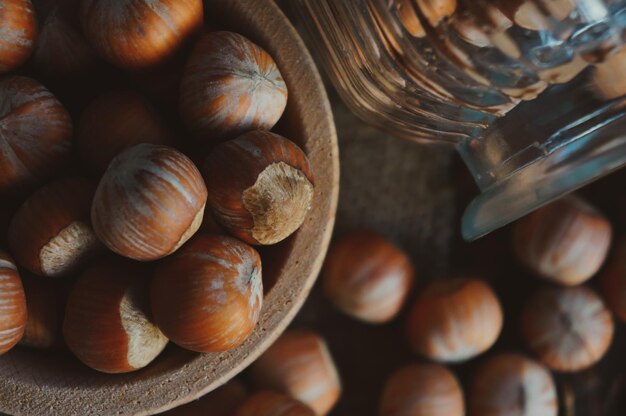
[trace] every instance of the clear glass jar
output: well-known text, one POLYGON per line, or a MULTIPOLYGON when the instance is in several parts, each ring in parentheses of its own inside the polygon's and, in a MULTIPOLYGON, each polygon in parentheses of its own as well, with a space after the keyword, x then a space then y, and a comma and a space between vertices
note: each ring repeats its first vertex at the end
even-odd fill
POLYGON ((294 12, 300 19, 316 53, 343 99, 354 112, 366 121, 406 138, 425 143, 448 143, 457 147, 482 192, 465 211, 462 230, 465 238, 471 240, 512 221, 546 203, 626 164, 626 0, 290 0, 294 12))

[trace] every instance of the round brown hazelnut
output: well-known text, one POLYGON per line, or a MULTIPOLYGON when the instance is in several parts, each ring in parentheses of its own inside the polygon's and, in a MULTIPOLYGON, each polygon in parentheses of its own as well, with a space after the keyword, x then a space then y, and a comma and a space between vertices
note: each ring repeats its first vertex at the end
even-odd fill
POLYGON ((233 416, 234 412, 247 399, 247 392, 242 383, 236 380, 232 380, 197 400, 163 413, 162 416, 205 416, 209 414, 212 416, 233 416))
POLYGON ((0 80, 0 149, 4 149, 0 153, 0 194, 6 194, 20 190, 26 186, 43 180, 56 173, 69 158, 71 148, 72 124, 69 114, 60 102, 43 85, 32 79, 20 76, 10 76, 0 80))
POLYGON ((506 353, 494 356, 482 364, 474 374, 468 394, 468 408, 470 416, 507 416, 511 415, 528 416, 558 416, 558 400, 555 384, 549 371, 542 365, 521 355, 512 353, 506 353))
POLYGON ((539 209, 517 222, 514 227, 513 236, 514 251, 520 261, 534 273, 550 281, 568 286, 577 285, 587 280, 597 272, 606 258, 611 243, 612 229, 608 220, 589 204, 575 196, 568 196, 539 209))
POLYGON ((617 244, 607 266, 601 274, 602 293, 607 305, 620 321, 626 322, 626 239, 622 238, 617 244))
POLYGON ((445 362, 461 362, 472 358, 488 350, 496 341, 501 331, 503 323, 503 313, 497 296, 485 282, 479 279, 458 277, 450 279, 437 279, 429 283, 413 304, 409 316, 407 330, 409 341, 414 350, 430 359, 445 362))
POLYGON ((123 373, 133 371, 144 367, 154 360, 166 346, 168 340, 153 322, 150 315, 148 295, 149 276, 143 266, 125 259, 110 258, 100 262, 83 273, 70 292, 67 303, 63 325, 63 335, 68 346, 78 359, 91 368, 108 373, 123 373))
POLYGON ((401 23, 407 32, 413 36, 418 38, 422 38, 426 36, 426 33, 418 17, 411 0, 398 0, 396 3, 396 10, 401 23))
POLYGON ((85 35, 92 45, 105 59, 118 66, 132 70, 146 68, 162 62, 172 55, 189 37, 201 27, 203 20, 203 7, 202 0, 81 0, 80 10, 82 27, 85 35))
POLYGON ((15 69, 25 62, 31 54, 34 45, 37 32, 37 21, 34 8, 30 0, 0 0, 0 74, 9 72, 15 69))
POLYGON ((8 234, 9 246, 19 264, 37 275, 48 277, 65 276, 73 272, 100 251, 102 247, 90 223, 90 209, 95 189, 95 184, 87 180, 76 178, 58 180, 40 189, 30 196, 18 210, 12 219, 8 234))
POLYGON ((151 303, 155 321, 168 338, 176 344, 186 349, 199 352, 216 352, 228 350, 238 346, 252 333, 260 317, 263 295, 262 269, 260 256, 252 247, 234 238, 216 235, 196 235, 176 253, 158 265, 151 286, 151 303))
POLYGON ((423 363, 406 366, 394 372, 386 382, 381 400, 379 415, 384 416, 461 416, 465 415, 463 393, 459 383, 453 373, 441 364, 423 363))
POLYGON ((582 286, 567 288, 546 287, 539 290, 528 299, 522 313, 522 335, 529 347, 543 363, 554 370, 564 372, 573 372, 585 369, 593 365, 604 356, 612 341, 614 330, 614 324, 611 314, 599 296, 592 289, 582 286))
POLYGON ((177 150, 164 146, 148 144, 139 144, 127 149, 114 158, 109 165, 96 190, 91 211, 91 218, 95 232, 108 248, 120 255, 142 261, 156 260, 172 253, 185 243, 201 226, 207 195, 207 190, 199 172, 191 160, 177 150))
POLYGON ((335 405, 341 395, 341 384, 337 370, 325 342, 320 336, 313 332, 301 330, 288 330, 251 366, 251 375, 254 382, 258 387, 277 391, 288 395, 306 404, 318 415, 326 415, 335 405))
POLYGON ((261 48, 239 34, 223 31, 204 34, 196 44, 186 65, 181 82, 180 110, 187 127, 202 141, 217 141, 228 138, 232 139, 246 132, 257 129, 270 130, 280 118, 285 109, 287 101, 287 88, 275 62, 270 55, 261 48))
POLYGON ((101 175, 114 157, 127 148, 140 143, 149 143, 163 145, 174 145, 173 135, 160 118, 155 109, 146 99, 139 94, 131 91, 119 91, 102 95, 89 104, 83 113, 78 124, 76 141, 79 153, 84 165, 96 174, 101 175))
POLYGON ((394 318, 402 307, 415 279, 414 269, 410 260, 404 252, 379 234, 371 231, 355 231, 344 236, 331 246, 323 269, 322 278, 325 293, 335 306, 347 314, 363 321, 373 323, 384 323, 394 318))
POLYGON ((292 398, 272 391, 264 391, 255 394, 247 399, 234 413, 233 416, 315 416, 314 412, 304 404, 292 398))
POLYGON ((453 15, 457 8, 457 0, 416 0, 419 7, 431 26, 435 27, 444 19, 453 15))
POLYGON ((27 319, 27 309, 26 300, 20 276, 12 259, 4 252, 0 250, 0 303, 2 306, 2 312, 0 315, 0 355, 5 353, 15 346, 23 336, 27 319))
POLYGON ((257 130, 243 135, 234 140, 218 145, 205 162, 204 171, 209 191, 208 202, 218 222, 230 233, 248 243, 266 245, 278 243, 286 238, 298 229, 304 221, 312 202, 314 194, 313 175, 306 155, 297 145, 282 136, 262 130, 257 130))

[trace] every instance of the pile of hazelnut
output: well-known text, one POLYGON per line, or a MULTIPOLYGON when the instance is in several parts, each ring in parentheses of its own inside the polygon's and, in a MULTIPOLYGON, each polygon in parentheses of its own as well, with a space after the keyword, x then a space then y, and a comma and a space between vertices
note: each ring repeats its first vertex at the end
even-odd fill
POLYGON ((196 352, 219 352, 240 346, 251 333, 259 319, 263 300, 262 259, 253 246, 275 244, 287 238, 301 226, 310 207, 314 192, 313 177, 307 156, 294 142, 270 131, 280 119, 287 105, 287 87, 275 62, 265 50, 240 34, 203 27, 203 0, 0 0, 0 139, 0 195, 2 199, 0 233, 6 251, 0 251, 0 354, 19 344, 44 349, 67 346, 78 359, 91 368, 108 373, 124 373, 145 367, 159 355, 168 342, 196 352), (75 115, 44 84, 22 73, 42 74, 42 79, 71 79, 80 76, 99 60, 130 80, 180 64, 181 75, 176 80, 180 127, 174 129, 144 95, 132 90, 114 91, 95 97, 75 115))

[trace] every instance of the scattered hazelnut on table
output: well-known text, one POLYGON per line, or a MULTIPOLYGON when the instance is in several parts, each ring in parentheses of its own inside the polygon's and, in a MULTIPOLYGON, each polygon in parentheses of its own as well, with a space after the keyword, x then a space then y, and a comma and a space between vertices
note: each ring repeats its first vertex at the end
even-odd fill
POLYGON ((112 373, 123 373, 133 371, 144 367, 154 360, 166 346, 168 340, 152 320, 149 305, 148 293, 149 275, 144 266, 122 258, 108 258, 93 266, 83 273, 70 292, 67 303, 63 325, 63 335, 70 350, 86 365, 101 372, 112 373))
POLYGON ((251 367, 251 374, 253 382, 261 388, 274 390, 288 395, 306 404, 318 415, 326 415, 335 405, 341 395, 341 384, 337 370, 324 340, 314 332, 299 330, 287 330, 251 367))
POLYGON ((468 416, 508 416, 512 415, 529 416, 557 416, 559 407, 556 387, 550 372, 542 365, 517 353, 505 353, 491 357, 481 364, 473 376, 468 393, 468 416))
POLYGON ((499 300, 491 288, 481 279, 457 277, 449 279, 437 279, 432 281, 417 298, 411 309, 407 325, 407 332, 410 343, 414 350, 430 359, 443 362, 460 362, 473 358, 489 349, 497 340, 503 325, 503 313, 499 300))
POLYGON ((518 221, 514 226, 513 241, 514 251, 519 260, 534 273, 550 281, 567 286, 580 284, 592 277, 600 268, 606 258, 612 238, 612 228, 608 220, 588 203, 575 196, 568 196, 541 208, 518 221))
POLYGON ((562 372, 573 372, 585 369, 596 363, 605 355, 612 341, 614 330, 614 324, 611 314, 599 296, 592 289, 582 286, 568 288, 544 287, 533 294, 527 301, 522 313, 522 335, 527 345, 543 363, 554 370, 562 372))
POLYGON ((125 150, 113 159, 101 180, 94 196, 91 212, 92 224, 97 235, 109 249, 123 256, 142 261, 152 261, 166 256, 174 252, 188 240, 198 229, 202 222, 207 195, 207 191, 199 171, 190 159, 175 149, 164 146, 148 144, 139 144, 125 150))
POLYGON ((347 314, 363 321, 373 323, 384 323, 394 318, 402 307, 415 279, 415 272, 410 260, 404 252, 379 234, 371 231, 354 231, 342 237, 330 247, 322 275, 322 280, 325 294, 332 301, 334 305, 347 314))
POLYGON ((187 62, 181 82, 180 109, 182 117, 190 130, 204 142, 213 142, 236 137, 251 130, 259 129, 268 130, 274 126, 284 112, 287 102, 287 88, 278 68, 271 56, 261 48, 244 37, 232 32, 221 31, 203 34, 195 46, 187 62))
POLYGON ((250 397, 234 412, 233 416, 315 416, 315 414, 309 407, 295 399, 289 397, 272 391, 265 391, 254 394, 250 397))
POLYGON ((281 136, 266 131, 256 130, 245 134, 236 139, 218 145, 206 160, 203 171, 208 189, 208 202, 218 223, 235 236, 250 244, 268 245, 277 243, 285 239, 301 226, 310 207, 314 196, 313 176, 307 156, 296 144, 281 136))
POLYGON ((465 412, 463 393, 460 384, 452 372, 442 365, 430 363, 424 363, 410 365, 397 370, 386 381, 380 404, 379 416, 463 416, 465 412))
POLYGON ((98 253, 103 248, 90 224, 90 208, 96 185, 91 181, 79 178, 71 178, 57 181, 43 187, 28 198, 17 211, 10 223, 8 235, 9 246, 18 263, 33 273, 40 276, 51 277, 65 276, 75 271, 98 253))
POLYGON ((27 60, 31 53, 35 44, 35 40, 37 33, 37 20, 34 8, 30 0, 0 0, 0 28, 2 31, 0 37, 0 74, 6 73, 15 69, 27 60))
POLYGON ((0 250, 0 305, 2 305, 0 316, 0 355, 5 353, 15 346, 20 340, 24 333, 27 320, 27 309, 26 300, 20 276, 16 266, 12 259, 4 252, 0 250))

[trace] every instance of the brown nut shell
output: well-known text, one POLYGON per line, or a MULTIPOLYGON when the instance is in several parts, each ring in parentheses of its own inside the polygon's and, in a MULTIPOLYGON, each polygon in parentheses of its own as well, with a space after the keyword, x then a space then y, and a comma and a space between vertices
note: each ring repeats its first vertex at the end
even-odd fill
POLYGON ((278 68, 270 55, 258 46, 239 34, 223 31, 204 34, 196 44, 186 65, 181 83, 180 110, 187 127, 201 140, 213 142, 228 138, 234 138, 249 131, 257 129, 270 130, 280 118, 285 109, 287 101, 287 88, 278 68))
POLYGON ((235 236, 250 244, 270 245, 282 241, 298 229, 303 222, 311 205, 314 194, 313 178, 309 162, 304 152, 295 144, 282 136, 262 130, 257 130, 243 135, 236 139, 217 146, 207 159, 203 169, 209 191, 208 202, 219 224, 235 236))
POLYGON ((241 344, 252 332, 260 317, 263 295, 261 259, 258 253, 252 247, 234 238, 215 235, 197 235, 178 251, 158 266, 151 287, 151 302, 155 320, 161 329, 174 343, 189 350, 201 352, 216 352, 228 350, 241 344))
POLYGON ((96 233, 108 248, 120 255, 142 261, 152 261, 166 256, 174 252, 188 240, 198 229, 202 222, 207 195, 206 187, 198 170, 190 159, 175 149, 163 146, 148 144, 138 144, 126 150, 114 158, 101 180, 95 194, 91 211, 92 224, 96 233))
POLYGON ((31 0, 0 0, 0 74, 10 72, 18 67, 27 60, 33 49, 37 32, 37 21, 34 8, 32 4, 31 0))
POLYGON ((0 303, 2 306, 2 312, 0 315, 0 355, 5 353, 15 346, 23 336, 27 320, 27 309, 26 300, 20 276, 12 259, 4 252, 0 250, 0 303))
POLYGON ((272 391, 264 391, 255 394, 247 399, 234 413, 233 416, 315 416, 315 413, 308 407, 302 403, 292 398, 272 391))

